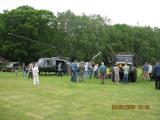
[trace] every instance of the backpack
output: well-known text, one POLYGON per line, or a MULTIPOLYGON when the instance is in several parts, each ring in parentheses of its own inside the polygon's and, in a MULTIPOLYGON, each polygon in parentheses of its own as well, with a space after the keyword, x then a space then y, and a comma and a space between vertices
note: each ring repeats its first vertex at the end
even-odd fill
POLYGON ((148 65, 144 65, 143 70, 147 72, 149 68, 148 65))
POLYGON ((101 66, 100 69, 100 73, 106 73, 106 67, 105 66, 101 66))

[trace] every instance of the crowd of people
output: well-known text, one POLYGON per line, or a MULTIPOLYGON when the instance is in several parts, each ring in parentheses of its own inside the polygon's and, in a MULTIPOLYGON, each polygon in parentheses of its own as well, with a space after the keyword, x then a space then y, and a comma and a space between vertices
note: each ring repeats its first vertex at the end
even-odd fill
MULTIPOLYGON (((137 74, 133 72, 135 68, 134 66, 130 65, 128 65, 127 61, 124 65, 120 64, 114 65, 116 66, 109 68, 111 67, 107 67, 103 64, 105 63, 103 61, 99 67, 98 64, 94 63, 90 63, 88 62, 84 63, 83 61, 79 63, 75 62, 71 63, 70 68, 71 81, 73 82, 77 82, 85 80, 87 78, 91 79, 92 77, 92 76, 97 79, 100 79, 102 85, 103 83, 104 85, 104 80, 107 78, 112 78, 114 82, 118 84, 121 82, 125 84, 127 84, 130 78, 131 82, 132 80, 137 78, 134 78, 134 74, 137 74)), ((142 80, 146 79, 147 80, 151 80, 151 81, 155 80, 155 89, 160 89, 160 64, 159 62, 154 66, 146 62, 142 67, 142 75, 141 73, 142 80)))
MULTIPOLYGON (((118 84, 121 82, 125 84, 127 84, 130 78, 129 79, 129 74, 132 69, 132 66, 128 65, 127 62, 123 65, 122 64, 118 64, 113 67, 106 67, 104 64, 104 62, 101 62, 101 65, 96 64, 98 63, 84 62, 79 62, 75 61, 71 63, 68 70, 71 77, 70 77, 72 82, 79 82, 87 79, 91 79, 93 77, 100 80, 101 84, 104 84, 105 79, 110 79, 111 77, 114 83, 118 84)), ((146 62, 141 68, 142 72, 141 74, 142 80, 147 79, 152 81, 155 80, 155 89, 160 89, 160 62, 157 62, 157 64, 153 66, 149 63, 146 62)), ((36 64, 31 63, 27 66, 23 63, 22 65, 23 79, 26 79, 27 75, 27 71, 28 73, 28 79, 33 79, 33 83, 34 85, 38 85, 39 83, 39 74, 38 65, 36 64)), ((58 78, 60 75, 62 78, 62 65, 60 62, 57 67, 57 74, 58 78)))
MULTIPOLYGON (((102 85, 103 83, 104 85, 104 80, 107 79, 115 77, 114 78, 114 82, 118 84, 119 84, 121 75, 121 73, 119 65, 117 65, 111 69, 111 67, 106 67, 104 64, 104 62, 101 62, 101 64, 99 67, 97 63, 93 63, 89 62, 84 63, 83 61, 79 63, 78 64, 75 60, 75 62, 71 63, 70 68, 71 81, 73 82, 77 82, 82 81, 88 78, 91 79, 92 77, 92 76, 96 79, 100 79, 102 85)), ((121 67, 123 70, 123 78, 122 82, 127 83, 128 83, 128 77, 129 71, 130 69, 128 65, 126 64, 125 66, 121 67)))
POLYGON ((93 75, 97 80, 98 76, 98 70, 100 70, 100 75, 101 83, 104 84, 104 81, 106 73, 106 67, 102 61, 100 68, 99 66, 98 68, 98 64, 90 63, 88 62, 84 63, 83 61, 79 63, 78 64, 75 60, 75 62, 71 63, 69 71, 71 76, 71 81, 73 82, 77 82, 82 81, 88 78, 91 79, 93 75))

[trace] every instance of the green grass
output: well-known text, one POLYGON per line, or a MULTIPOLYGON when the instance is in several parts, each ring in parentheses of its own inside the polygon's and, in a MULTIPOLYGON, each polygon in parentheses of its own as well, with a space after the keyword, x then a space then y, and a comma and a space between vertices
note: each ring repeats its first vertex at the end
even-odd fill
POLYGON ((126 85, 122 84, 117 85, 111 82, 111 80, 106 80, 104 85, 101 85, 99 80, 93 79, 89 79, 83 82, 75 83, 70 82, 69 76, 65 76, 61 78, 54 76, 40 76, 40 86, 34 86, 32 80, 30 79, 23 80, 20 72, 18 79, 14 73, 8 73, 0 72, 0 120, 160 120, 160 91, 154 90, 154 82, 150 82, 149 80, 144 80, 144 81, 139 78, 136 83, 130 83, 126 85), (123 105, 136 105, 136 109, 121 109, 113 110, 111 106, 115 104, 123 105), (151 109, 138 109, 137 106, 140 105, 149 105, 151 109))

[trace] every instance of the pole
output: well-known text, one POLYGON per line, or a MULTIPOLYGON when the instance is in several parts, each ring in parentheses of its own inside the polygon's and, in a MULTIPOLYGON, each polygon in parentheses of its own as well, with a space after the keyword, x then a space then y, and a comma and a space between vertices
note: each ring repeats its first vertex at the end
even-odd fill
POLYGON ((97 52, 99 53, 92 57, 92 58, 90 62, 90 63, 97 57, 101 54, 101 50, 100 52, 97 52))

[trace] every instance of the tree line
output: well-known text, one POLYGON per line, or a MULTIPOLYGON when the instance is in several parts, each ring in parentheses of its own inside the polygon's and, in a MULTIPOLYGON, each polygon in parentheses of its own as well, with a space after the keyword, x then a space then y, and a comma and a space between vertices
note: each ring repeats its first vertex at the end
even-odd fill
POLYGON ((30 62, 37 61, 40 57, 44 57, 63 56, 71 58, 73 60, 75 59, 79 61, 89 61, 96 54, 100 51, 103 53, 95 60, 98 62, 102 61, 106 62, 110 61, 113 55, 118 52, 136 52, 138 59, 138 63, 141 64, 146 61, 153 62, 159 60, 160 56, 159 52, 160 44, 160 30, 157 26, 153 28, 149 26, 133 26, 122 24, 110 25, 110 19, 99 15, 92 15, 88 16, 84 14, 80 15, 76 15, 69 10, 65 12, 60 12, 55 15, 50 11, 46 10, 37 10, 32 7, 28 6, 21 6, 17 8, 9 11, 5 9, 0 15, 0 55, 5 57, 13 61, 25 62, 29 63, 30 62), (34 41, 25 40, 21 38, 9 35, 8 33, 19 35, 34 40, 34 41), (39 44, 44 42, 46 45, 39 44))

